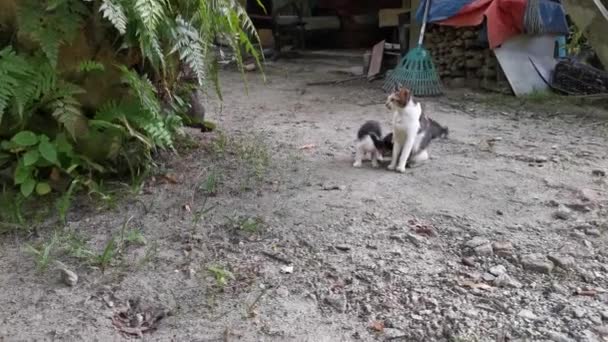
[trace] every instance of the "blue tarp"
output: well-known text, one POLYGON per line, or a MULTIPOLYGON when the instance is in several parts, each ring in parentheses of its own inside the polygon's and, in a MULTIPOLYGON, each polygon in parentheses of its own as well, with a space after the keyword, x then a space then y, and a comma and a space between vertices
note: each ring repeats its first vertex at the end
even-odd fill
POLYGON ((558 2, 551 1, 547 0, 542 0, 539 4, 543 28, 543 32, 548 33, 568 34, 569 30, 564 11, 562 5, 558 2))
MULTIPOLYGON (((543 31, 547 33, 552 33, 567 34, 569 30, 566 20, 563 8, 560 2, 555 0, 540 0, 539 6, 540 8, 540 15, 543 27, 543 31)), ((431 0, 427 22, 436 22, 451 18, 458 14, 463 7, 478 0, 431 0)), ((416 21, 422 22, 424 11, 424 6, 428 0, 422 0, 416 12, 416 21)))
MULTIPOLYGON (((476 0, 432 0, 428 15, 428 22, 434 22, 444 20, 452 17, 458 13, 464 6, 476 0)), ((424 12, 424 8, 425 4, 428 0, 422 0, 418 9, 416 13, 416 19, 418 23, 422 22, 424 12)))

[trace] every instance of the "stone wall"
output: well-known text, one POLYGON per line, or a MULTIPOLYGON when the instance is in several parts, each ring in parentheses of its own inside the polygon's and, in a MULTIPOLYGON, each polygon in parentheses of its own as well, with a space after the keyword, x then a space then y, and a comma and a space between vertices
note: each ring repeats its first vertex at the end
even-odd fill
POLYGON ((425 36, 424 47, 429 50, 433 58, 435 65, 444 84, 451 87, 476 87, 483 86, 492 87, 504 83, 504 77, 492 50, 479 39, 479 27, 458 28, 436 25, 428 25, 425 36))

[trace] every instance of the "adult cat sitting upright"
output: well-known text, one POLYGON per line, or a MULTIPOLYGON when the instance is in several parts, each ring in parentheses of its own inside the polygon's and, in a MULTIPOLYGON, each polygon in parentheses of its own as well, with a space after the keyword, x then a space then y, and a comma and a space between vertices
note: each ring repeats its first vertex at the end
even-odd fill
POLYGON ((448 128, 442 126, 435 121, 426 116, 420 103, 415 101, 411 91, 407 88, 402 87, 387 96, 386 107, 393 112, 393 141, 392 160, 388 167, 389 170, 396 170, 399 172, 405 172, 406 165, 421 162, 427 160, 429 156, 427 149, 431 141, 440 136, 447 137, 448 133, 448 128))

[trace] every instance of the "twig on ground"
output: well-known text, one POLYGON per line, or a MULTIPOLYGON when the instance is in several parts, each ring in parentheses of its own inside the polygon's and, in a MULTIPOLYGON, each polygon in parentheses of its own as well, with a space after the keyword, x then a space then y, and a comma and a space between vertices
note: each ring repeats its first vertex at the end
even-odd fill
POLYGON ((251 305, 250 304, 247 310, 247 314, 250 316, 252 315, 256 305, 261 299, 268 291, 271 287, 270 286, 265 288, 264 288, 256 298, 251 305))
POLYGON ((289 260, 274 253, 263 251, 261 253, 266 256, 270 258, 285 264, 288 265, 292 264, 292 261, 289 260))
POLYGON ((309 82, 305 84, 308 86, 329 85, 332 85, 339 84, 347 82, 366 78, 366 76, 360 75, 362 76, 358 76, 342 79, 325 81, 309 82))
POLYGON ((480 180, 476 177, 468 176, 455 173, 452 173, 452 175, 463 178, 473 180, 480 180))

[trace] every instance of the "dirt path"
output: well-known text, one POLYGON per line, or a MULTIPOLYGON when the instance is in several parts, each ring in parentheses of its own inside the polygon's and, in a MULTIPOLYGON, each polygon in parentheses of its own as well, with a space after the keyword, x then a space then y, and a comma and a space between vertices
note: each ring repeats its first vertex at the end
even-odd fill
MULTIPOLYGON (((165 341, 511 341, 523 340, 600 341, 608 334, 608 271, 606 203, 608 187, 600 171, 608 171, 608 122, 568 115, 539 115, 517 107, 491 110, 468 97, 427 101, 427 109, 434 119, 450 127, 450 139, 431 144, 431 162, 400 174, 364 165, 363 169, 352 169, 352 144, 356 130, 367 118, 382 120, 388 130, 390 115, 383 109, 383 93, 365 82, 306 87, 305 82, 339 78, 329 72, 342 64, 325 61, 283 61, 269 67, 267 87, 252 77, 246 97, 238 74, 226 72, 223 85, 225 102, 222 114, 211 115, 227 134, 194 134, 200 146, 162 165, 170 181, 162 183, 162 176, 145 184, 142 195, 118 201, 115 209, 96 212, 84 207, 71 213, 68 228, 59 234, 64 247, 83 237, 88 247, 100 252, 112 235, 124 238, 125 229, 139 229, 147 244, 122 244, 120 256, 112 260, 104 273, 77 260, 73 248, 57 257, 78 273, 80 283, 71 289, 60 282, 56 271, 36 274, 35 265, 23 251, 25 241, 17 237, 4 238, 0 251, 0 340, 122 340, 111 319, 131 298, 171 310, 152 333, 144 334, 146 340, 165 341)), ((50 240, 46 232, 39 240, 50 240)))

